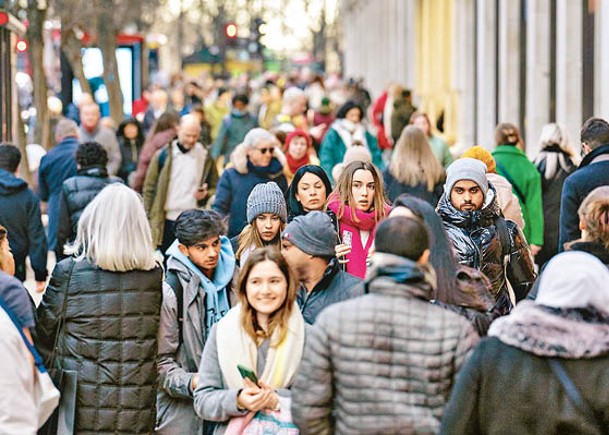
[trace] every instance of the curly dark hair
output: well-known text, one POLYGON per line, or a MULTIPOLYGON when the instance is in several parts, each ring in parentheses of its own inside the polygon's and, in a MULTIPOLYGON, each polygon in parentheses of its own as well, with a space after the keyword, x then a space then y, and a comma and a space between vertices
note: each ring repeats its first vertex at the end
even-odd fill
POLYGON ((97 166, 106 167, 108 160, 108 156, 106 151, 101 144, 94 142, 86 142, 79 145, 76 154, 76 163, 82 168, 97 166))

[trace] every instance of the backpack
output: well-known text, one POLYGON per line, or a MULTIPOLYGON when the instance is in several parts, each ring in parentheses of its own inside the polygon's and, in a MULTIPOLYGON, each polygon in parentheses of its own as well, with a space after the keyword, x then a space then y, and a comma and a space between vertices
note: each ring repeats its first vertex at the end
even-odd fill
POLYGON ((183 330, 184 312, 183 314, 184 292, 183 287, 179 278, 177 274, 174 270, 168 270, 166 274, 165 281, 172 289, 176 297, 177 303, 177 317, 179 329, 179 343, 181 344, 183 341, 183 330))
POLYGON ((515 293, 508 279, 507 274, 507 267, 510 261, 511 243, 509 231, 506 219, 500 216, 495 219, 496 230, 500 240, 502 250, 503 268, 506 285, 508 290, 509 298, 513 307, 516 305, 516 300, 515 293))

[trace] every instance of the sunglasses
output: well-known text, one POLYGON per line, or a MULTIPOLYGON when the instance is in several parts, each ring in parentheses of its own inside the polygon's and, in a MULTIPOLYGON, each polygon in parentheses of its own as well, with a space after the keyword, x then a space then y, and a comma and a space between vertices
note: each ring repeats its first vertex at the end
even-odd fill
POLYGON ((258 151, 262 154, 266 154, 267 152, 268 151, 271 155, 274 151, 274 147, 270 147, 266 148, 267 147, 263 148, 257 148, 258 151))

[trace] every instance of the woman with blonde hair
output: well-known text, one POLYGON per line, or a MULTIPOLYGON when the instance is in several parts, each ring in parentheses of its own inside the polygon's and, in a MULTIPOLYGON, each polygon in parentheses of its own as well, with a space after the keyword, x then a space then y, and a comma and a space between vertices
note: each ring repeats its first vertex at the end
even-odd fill
POLYGON ((111 184, 103 189, 84 210, 78 223, 76 240, 65 250, 70 256, 56 265, 41 303, 37 310, 36 344, 45 358, 47 367, 77 372, 76 406, 74 426, 75 433, 129 432, 134 433, 153 433, 155 425, 155 411, 157 338, 161 303, 162 268, 156 262, 150 229, 141 199, 137 193, 122 184, 111 184))
POLYGON ((404 128, 394 148, 393 155, 390 163, 383 173, 388 199, 393 202, 400 195, 406 193, 424 200, 436 207, 443 190, 443 184, 446 178, 445 171, 435 156, 423 131, 418 127, 411 125, 404 128))
POLYGON ((576 250, 586 252, 595 256, 609 267, 609 186, 603 186, 595 189, 586 197, 580 206, 578 213, 580 221, 579 226, 582 232, 581 238, 566 245, 567 250, 576 250))
POLYGON ((542 197, 544 221, 544 243, 542 248, 535 258, 536 263, 541 266, 558 252, 559 236, 559 222, 562 188, 566 179, 578 166, 565 128, 559 124, 552 123, 544 126, 539 139, 541 150, 533 162, 541 176, 542 197))
POLYGON ((280 409, 282 415, 289 410, 289 390, 301 362, 305 337, 305 323, 296 301, 297 282, 280 252, 274 248, 262 248, 255 251, 250 255, 240 274, 238 289, 239 304, 228 312, 212 329, 204 349, 199 370, 199 383, 194 393, 194 404, 196 412, 202 419, 219 423, 214 433, 223 433, 232 428, 232 433, 242 433, 233 427, 236 422, 228 424, 230 420, 248 415, 252 417, 257 411, 267 412, 280 409))
POLYGON ((334 191, 328 198, 327 208, 335 214, 338 223, 340 244, 337 248, 337 257, 345 257, 347 272, 359 278, 365 278, 366 272, 366 261, 370 248, 373 244, 376 227, 389 213, 390 206, 386 204, 382 178, 374 164, 367 162, 355 161, 346 166, 341 174, 334 191))

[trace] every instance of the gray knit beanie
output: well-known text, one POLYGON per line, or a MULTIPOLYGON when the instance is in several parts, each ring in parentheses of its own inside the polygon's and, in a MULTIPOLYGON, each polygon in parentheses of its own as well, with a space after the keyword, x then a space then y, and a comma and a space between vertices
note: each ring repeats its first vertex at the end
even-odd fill
POLYGON ((481 189, 485 199, 489 188, 488 181, 486 177, 486 166, 482 161, 471 158, 460 158, 451 164, 446 171, 447 177, 444 189, 447 195, 450 196, 454 184, 461 180, 469 180, 475 182, 481 189))
POLYGON ((278 185, 274 182, 257 184, 251 192, 247 200, 247 220, 250 225, 257 216, 266 213, 271 213, 279 216, 282 221, 286 223, 287 217, 287 210, 284 196, 278 185))
POLYGON ((338 241, 338 236, 331 219, 327 214, 319 211, 313 211, 303 215, 299 216, 293 219, 287 226, 282 234, 282 238, 290 242, 302 251, 310 255, 321 257, 333 257, 335 254, 335 247, 338 241))

